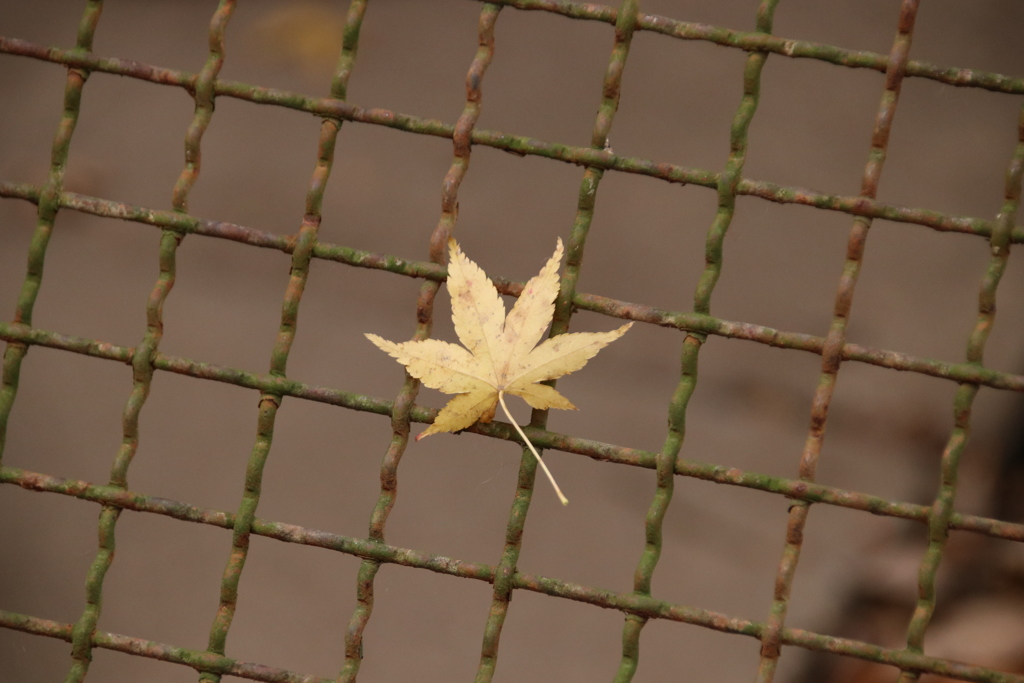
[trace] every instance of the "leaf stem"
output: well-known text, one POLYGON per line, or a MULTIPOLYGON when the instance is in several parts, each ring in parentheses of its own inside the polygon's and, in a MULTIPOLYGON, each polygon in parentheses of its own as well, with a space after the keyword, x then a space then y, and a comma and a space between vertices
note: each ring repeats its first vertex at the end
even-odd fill
POLYGON ((498 395, 500 404, 509 420, 526 444, 535 457, 548 478, 563 506, 568 504, 568 500, 563 494, 546 465, 528 438, 512 416, 508 409, 504 399, 504 392, 499 390, 498 395))

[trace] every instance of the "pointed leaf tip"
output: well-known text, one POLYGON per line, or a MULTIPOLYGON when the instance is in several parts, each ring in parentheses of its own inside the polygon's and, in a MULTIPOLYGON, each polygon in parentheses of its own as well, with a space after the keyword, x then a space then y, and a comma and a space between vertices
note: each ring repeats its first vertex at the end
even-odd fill
POLYGON ((505 393, 518 395, 535 409, 577 409, 572 403, 553 388, 539 383, 578 370, 602 348, 622 335, 633 323, 628 323, 611 332, 562 334, 538 344, 551 322, 560 285, 559 270, 565 250, 561 238, 556 238, 556 249, 539 273, 528 281, 512 310, 506 318, 503 300, 482 269, 465 255, 454 238, 449 238, 448 290, 452 300, 452 315, 456 333, 465 347, 432 339, 395 343, 370 333, 365 334, 367 339, 404 365, 408 373, 427 386, 455 396, 439 411, 432 424, 414 438, 417 442, 431 434, 464 430, 477 422, 490 422, 499 403, 548 476, 563 505, 567 503, 537 452, 508 412, 503 397, 505 393))

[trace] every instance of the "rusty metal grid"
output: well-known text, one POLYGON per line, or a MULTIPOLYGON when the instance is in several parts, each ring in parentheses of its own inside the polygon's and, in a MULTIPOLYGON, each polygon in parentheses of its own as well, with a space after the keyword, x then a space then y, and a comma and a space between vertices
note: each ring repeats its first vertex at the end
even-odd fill
MULTIPOLYGON (((1024 228, 1016 224, 1024 172, 1024 110, 1006 173, 1003 207, 994 218, 963 217, 881 203, 875 198, 902 83, 908 76, 1014 95, 1024 94, 1024 78, 940 66, 908 58, 919 0, 902 0, 892 51, 882 55, 772 36, 772 19, 779 0, 763 0, 754 32, 741 32, 640 13, 637 0, 624 0, 619 8, 546 0, 507 0, 481 5, 478 49, 467 74, 465 110, 454 125, 345 102, 367 0, 352 0, 329 97, 314 97, 217 79, 225 57, 224 33, 236 0, 221 0, 210 23, 208 60, 197 74, 95 55, 90 51, 103 0, 87 0, 74 49, 51 48, 0 36, 0 51, 68 66, 63 112, 55 135, 49 175, 43 186, 1 181, 0 195, 36 203, 39 216, 29 250, 28 268, 12 323, 0 323, 6 345, 0 394, 0 456, 24 358, 33 345, 131 364, 135 383, 123 409, 123 439, 106 486, 1 466, 0 481, 27 489, 73 496, 100 504, 99 546, 87 578, 87 604, 74 625, 0 610, 0 626, 71 642, 68 681, 84 681, 95 647, 191 666, 205 682, 229 675, 264 681, 320 681, 325 679, 228 658, 225 650, 251 534, 338 551, 362 558, 356 590, 358 602, 345 635, 345 661, 337 680, 354 681, 360 666, 363 631, 372 615, 374 576, 383 562, 492 583, 493 597, 486 623, 477 680, 490 681, 498 664, 499 640, 513 590, 528 590, 623 612, 622 660, 615 681, 631 681, 637 666, 642 628, 651 619, 668 619, 761 640, 758 681, 771 682, 784 645, 890 664, 902 670, 901 683, 929 673, 970 681, 1023 683, 1022 676, 923 655, 923 638, 935 606, 935 578, 950 528, 1024 542, 1024 525, 955 512, 957 468, 970 428, 972 402, 981 387, 1024 392, 1024 376, 984 367, 983 350, 994 320, 996 288, 1007 264, 1011 243, 1024 241, 1024 228), (534 411, 527 433, 536 446, 656 471, 657 487, 646 518, 645 547, 638 562, 633 593, 618 593, 517 571, 523 528, 534 489, 536 463, 524 449, 501 560, 493 566, 388 545, 384 530, 395 500, 396 475, 412 422, 431 422, 437 411, 415 405, 419 384, 409 377, 394 401, 293 381, 285 372, 311 258, 421 279, 415 339, 431 335, 433 300, 445 277, 444 248, 456 225, 459 186, 467 172, 473 145, 484 145, 522 155, 536 155, 585 167, 551 334, 564 333, 576 308, 681 331, 681 374, 668 409, 669 426, 663 449, 657 453, 547 431, 545 411, 534 411), (962 362, 940 361, 846 342, 846 327, 871 221, 876 218, 971 234, 989 240, 992 257, 981 278, 977 319, 962 362), (915 505, 817 484, 814 480, 833 388, 844 360, 956 381, 955 424, 942 457, 940 487, 932 506, 915 505), (920 564, 919 597, 903 650, 787 627, 785 618, 812 502, 927 524, 929 544, 920 564), (836 196, 742 177, 748 128, 757 110, 761 71, 769 55, 818 60, 839 66, 884 71, 885 81, 859 196, 836 196), (727 337, 822 355, 822 366, 797 478, 780 478, 680 458, 688 400, 696 386, 699 351, 709 336, 727 337), (747 619, 657 599, 650 587, 661 550, 661 528, 677 475, 780 494, 792 501, 770 612, 747 619), (739 194, 845 213, 854 217, 831 325, 825 338, 712 317, 709 303, 721 270, 725 238, 739 194), (719 209, 707 234, 706 266, 695 293, 693 311, 669 311, 576 291, 599 183, 608 170, 716 189, 719 209), (729 159, 721 173, 617 155, 607 145, 633 34, 642 29, 682 39, 708 41, 747 52, 742 99, 732 124, 729 159), (476 128, 485 73, 495 53, 494 26, 505 5, 614 25, 614 39, 590 147, 575 147, 476 128), (271 450, 275 416, 285 395, 390 417, 395 432, 382 463, 382 486, 366 538, 353 538, 256 517, 263 469, 271 450), (441 216, 429 239, 429 260, 417 261, 317 241, 320 207, 332 167, 335 140, 344 120, 453 139, 454 157, 443 184, 441 216), (206 509, 130 490, 126 473, 139 441, 138 424, 155 370, 248 387, 260 393, 257 435, 247 467, 244 494, 236 512, 206 509), (230 529, 233 539, 205 652, 98 631, 104 577, 113 561, 114 529, 125 509, 230 529), (269 373, 255 373, 161 353, 162 306, 174 287, 176 247, 190 233, 291 253, 291 269, 269 373), (200 145, 218 96, 304 111, 324 119, 300 230, 287 237, 188 214, 188 196, 199 175, 200 145), (195 99, 195 114, 186 134, 186 163, 174 188, 171 212, 62 191, 64 170, 86 80, 93 70, 183 88, 195 99), (159 275, 147 305, 147 330, 135 348, 33 328, 32 317, 48 241, 61 208, 160 228, 159 275)), ((510 425, 496 422, 471 428, 478 434, 511 441, 519 439, 510 425)), ((501 293, 518 296, 523 284, 496 277, 501 293)))

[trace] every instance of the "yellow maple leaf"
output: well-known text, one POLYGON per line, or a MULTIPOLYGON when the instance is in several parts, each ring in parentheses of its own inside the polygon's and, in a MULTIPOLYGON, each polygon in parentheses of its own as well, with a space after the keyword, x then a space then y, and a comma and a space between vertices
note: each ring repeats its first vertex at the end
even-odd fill
POLYGON ((577 409, 553 387, 538 383, 557 378, 582 368, 599 350, 625 333, 633 324, 629 323, 613 331, 601 333, 573 333, 554 336, 537 345, 551 321, 559 288, 558 268, 563 254, 562 241, 558 240, 555 252, 538 275, 529 280, 506 318, 504 304, 494 285, 479 266, 465 256, 455 241, 451 238, 447 285, 451 297, 454 328, 463 346, 433 339, 395 343, 373 334, 365 334, 370 341, 406 366, 407 372, 428 387, 456 396, 440 411, 431 425, 417 436, 417 440, 431 434, 462 430, 478 422, 490 423, 499 404, 541 465, 563 504, 568 503, 541 458, 508 410, 504 400, 505 393, 520 396, 534 409, 577 409))

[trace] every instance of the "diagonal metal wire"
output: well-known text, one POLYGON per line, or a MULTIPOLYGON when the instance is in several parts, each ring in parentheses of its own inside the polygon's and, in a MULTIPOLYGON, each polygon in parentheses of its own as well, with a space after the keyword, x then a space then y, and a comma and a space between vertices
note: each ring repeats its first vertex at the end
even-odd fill
MULTIPOLYGON (((634 594, 650 596, 654 571, 662 550, 662 525, 673 495, 677 462, 686 435, 686 410, 697 384, 699 352, 708 335, 690 333, 683 339, 680 364, 680 378, 671 399, 668 411, 668 431, 663 447, 656 460, 657 481, 655 494, 647 512, 645 527, 645 546, 634 575, 634 594)), ((767 57, 766 52, 752 52, 747 59, 743 76, 743 95, 731 129, 729 159, 719 181, 717 212, 706 238, 705 256, 706 264, 694 295, 694 312, 709 316, 712 294, 721 273, 725 237, 735 212, 736 190, 746 157, 748 131, 759 102, 760 76, 767 57)), ((648 619, 638 615, 626 615, 622 638, 622 654, 615 683, 627 683, 633 679, 639 664, 640 634, 648 619)), ((762 0, 757 13, 756 28, 759 33, 770 34, 778 0, 762 0)))
MULTIPOLYGON (((159 250, 159 275, 147 303, 146 314, 147 330, 132 359, 133 387, 122 414, 122 442, 111 468, 110 487, 127 488, 127 471, 139 445, 139 417, 150 391, 154 370, 152 361, 163 335, 163 306, 173 287, 175 276, 176 251, 185 233, 166 227, 162 231, 159 250)), ((210 23, 209 32, 210 54, 196 82, 194 117, 187 130, 185 141, 185 165, 173 190, 172 205, 176 213, 187 214, 189 193, 198 177, 201 157, 201 139, 213 115, 213 84, 224 60, 224 32, 234 10, 235 0, 221 0, 210 23)), ((85 679, 92 657, 92 635, 96 628, 101 612, 103 581, 114 559, 116 524, 122 509, 112 506, 104 506, 101 511, 98 526, 99 547, 86 578, 86 605, 75 627, 71 653, 72 664, 66 678, 67 683, 78 683, 85 679)))
MULTIPOLYGON (((972 407, 980 387, 972 383, 964 383, 959 386, 954 399, 954 426, 941 458, 940 487, 929 514, 929 542, 919 568, 918 600, 908 628, 907 651, 919 654, 923 652, 925 633, 936 608, 936 577, 942 557, 954 508, 959 462, 970 436, 972 407)), ((1019 210, 1024 172, 1024 106, 1018 118, 1018 141, 1005 177, 1004 200, 991 241, 991 257, 981 282, 977 320, 968 342, 966 356, 968 363, 982 364, 985 346, 995 321, 997 287, 1007 268, 1010 250, 1009 233, 1019 210)), ((914 683, 920 678, 920 671, 902 671, 898 683, 914 683)))
MULTIPOLYGON (((823 349, 822 369, 812 404, 810 425, 799 467, 800 479, 809 482, 814 480, 824 438, 829 409, 842 359, 842 352, 856 284, 860 271, 871 221, 864 218, 856 218, 848 240, 846 259, 837 292, 832 322, 823 349)), ((919 0, 903 0, 900 9, 897 32, 890 54, 884 89, 874 127, 868 161, 863 174, 861 196, 874 198, 886 156, 888 141, 905 72, 919 0)), ((810 507, 807 501, 797 500, 789 508, 785 547, 778 567, 772 605, 762 643, 757 683, 771 683, 780 657, 781 637, 803 540, 803 534, 810 507)))
MULTIPOLYGON (((41 284, 46 251, 60 206, 60 198, 72 135, 77 124, 83 87, 90 73, 87 69, 69 68, 65 84, 63 108, 53 143, 47 180, 39 192, 36 227, 29 246, 27 270, 17 301, 12 328, 26 329, 31 327, 34 308, 41 284)), ((9 340, 5 348, 0 386, 0 464, 3 456, 9 419, 17 393, 21 365, 29 346, 22 342, 9 340)), ((91 52, 93 39, 102 8, 102 0, 89 0, 79 23, 76 47, 68 53, 83 54, 91 52)))
MULTIPOLYGON (((795 204, 871 218, 918 224, 942 231, 952 231, 991 236, 992 222, 983 218, 950 216, 937 211, 885 204, 872 198, 835 195, 799 187, 788 187, 765 181, 741 179, 736 188, 737 194, 757 197, 782 204, 795 204)), ((575 164, 648 176, 674 183, 717 189, 719 175, 711 171, 641 158, 620 156, 609 150, 558 144, 500 132, 477 129, 472 134, 472 144, 493 147, 519 156, 533 155, 575 164)), ((230 81, 217 80, 214 94, 262 104, 269 104, 304 111, 317 115, 383 126, 416 134, 452 138, 454 125, 379 108, 364 108, 331 98, 315 98, 295 93, 230 81)), ((42 46, 16 39, 0 37, 0 52, 18 55, 181 87, 187 90, 194 89, 195 74, 112 58, 94 57, 42 46)), ((1024 242, 1024 227, 1015 226, 1012 242, 1024 242)), ((975 73, 966 68, 949 70, 975 73)))
MULTIPOLYGON (((441 216, 429 240, 429 254, 432 263, 443 266, 448 239, 452 236, 458 217, 458 191, 469 167, 471 152, 471 134, 480 116, 482 96, 482 79, 494 56, 494 27, 501 7, 485 3, 478 22, 478 47, 466 77, 466 103, 453 134, 453 160, 442 185, 441 216)), ((385 525, 396 500, 398 467, 408 444, 412 414, 420 383, 406 372, 404 383, 391 412, 393 435, 381 467, 381 490, 370 521, 369 540, 382 545, 385 541, 385 525)), ((372 613, 374 594, 374 580, 381 564, 377 559, 366 559, 361 564, 357 579, 357 605, 350 620, 345 639, 345 662, 338 680, 348 683, 356 680, 363 656, 363 633, 372 613)), ((412 340, 428 339, 432 331, 434 301, 440 286, 440 281, 428 280, 421 285, 417 303, 417 324, 412 340)))
MULTIPOLYGON (((513 582, 521 549, 526 519, 534 490, 537 462, 530 450, 523 448, 516 488, 506 528, 504 548, 497 568, 492 599, 484 631, 481 657, 475 679, 477 683, 487 683, 493 679, 497 661, 499 642, 514 587, 513 582)), ((576 213, 566 252, 566 263, 555 305, 550 337, 568 332, 586 241, 593 217, 598 187, 604 172, 601 168, 587 167, 581 182, 576 213)), ((634 30, 638 7, 637 0, 623 0, 615 24, 614 42, 604 78, 602 96, 592 134, 591 147, 601 151, 608 147, 608 137, 620 99, 622 78, 634 30)), ((534 409, 529 427, 545 430, 549 411, 534 409)), ((543 445, 533 441, 535 447, 543 445)))
MULTIPOLYGON (((210 631, 207 650, 218 655, 224 655, 227 637, 237 606, 238 586, 247 556, 252 525, 260 497, 263 471, 271 449, 277 412, 283 399, 283 393, 264 390, 260 396, 256 439, 247 465, 243 495, 233 527, 231 552, 221 580, 220 603, 210 631)), ((342 122, 332 118, 325 118, 321 125, 316 162, 307 192, 304 216, 296 237, 291 261, 290 276, 285 292, 278 335, 271 353, 270 376, 286 378, 286 366, 296 331, 299 305, 309 274, 309 267, 320 223, 323 198, 332 167, 337 136, 342 122)), ((343 46, 337 64, 331 88, 331 97, 342 101, 346 95, 348 81, 356 54, 359 32, 366 5, 365 0, 353 0, 350 5, 343 36, 343 46)), ((199 679, 205 683, 219 683, 220 673, 203 672, 199 679)))
MULTIPOLYGON (((29 249, 27 272, 23 282, 14 317, 14 326, 25 328, 31 326, 34 307, 41 284, 46 250, 54 228, 72 136, 78 121, 82 91, 89 74, 87 70, 69 68, 65 84, 63 109, 53 144, 48 178, 40 193, 36 227, 29 249)), ((21 364, 28 350, 28 345, 9 341, 5 349, 0 390, 0 463, 4 451, 8 421, 17 391, 21 364)), ((75 53, 91 52, 95 32, 102 9, 102 0, 88 0, 79 24, 75 53)), ((84 617, 74 640, 72 655, 77 663, 82 662, 87 666, 90 655, 91 627, 84 617)), ((87 585, 91 597, 93 585, 87 585)), ((95 609, 98 614, 98 590, 95 609)))

